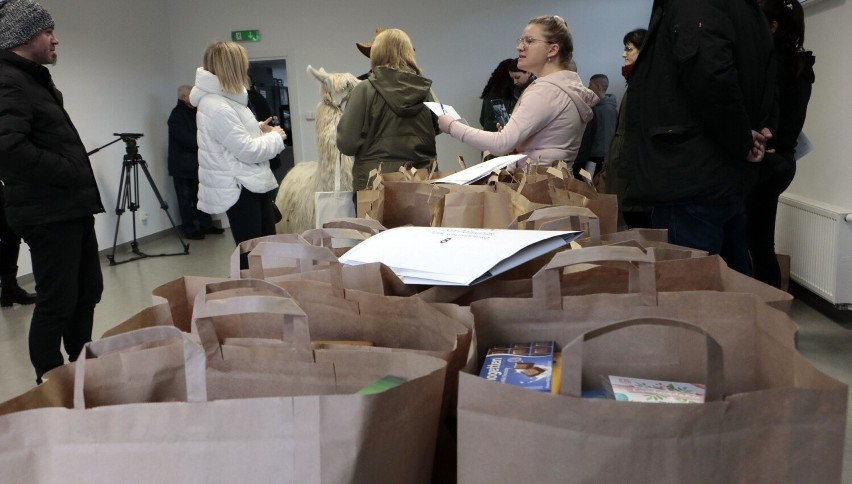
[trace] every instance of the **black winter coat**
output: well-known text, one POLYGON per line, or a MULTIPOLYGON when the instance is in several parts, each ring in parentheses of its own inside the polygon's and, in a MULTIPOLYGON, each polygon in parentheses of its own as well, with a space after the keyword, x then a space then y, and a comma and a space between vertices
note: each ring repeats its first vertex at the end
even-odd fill
POLYGON ((775 106, 775 67, 774 48, 767 21, 754 0, 655 0, 646 41, 635 64, 628 88, 630 102, 627 106, 625 152, 631 183, 626 196, 628 204, 655 205, 687 203, 728 203, 742 201, 755 180, 756 168, 745 160, 752 144, 751 131, 769 127, 775 106))
POLYGON ((64 108, 61 94, 55 87, 48 69, 6 50, 0 50, 0 178, 5 183, 6 211, 9 224, 13 227, 41 224, 80 218, 104 211, 97 185, 86 150, 77 131, 64 108))
POLYGON ((168 146, 168 170, 170 176, 181 178, 198 179, 198 156, 196 110, 179 100, 168 118, 169 137, 168 146))

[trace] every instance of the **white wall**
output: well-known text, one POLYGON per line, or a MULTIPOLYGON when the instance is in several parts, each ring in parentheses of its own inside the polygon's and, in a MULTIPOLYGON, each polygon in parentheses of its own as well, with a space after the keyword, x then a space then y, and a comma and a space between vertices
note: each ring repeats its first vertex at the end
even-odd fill
MULTIPOLYGON (((90 0, 72 2, 57 0, 38 0, 54 17, 56 25, 58 64, 50 68, 55 83, 64 96, 66 110, 75 124, 87 149, 92 150, 116 138, 112 134, 116 132, 140 132, 146 135, 138 141, 140 155, 148 162, 150 171, 158 187, 170 205, 174 205, 173 189, 165 167, 167 133, 166 118, 176 99, 176 81, 171 65, 171 44, 167 13, 168 0, 150 0, 145 2, 90 0)), ((125 145, 121 141, 90 156, 107 214, 96 216, 96 230, 101 250, 112 246, 116 224, 115 207, 125 145)), ((138 237, 161 231, 169 224, 141 172, 140 206, 151 215, 147 223, 137 222, 138 237)), ((121 220, 118 244, 132 239, 131 218, 126 211, 121 220)), ((19 260, 19 275, 31 273, 29 252, 24 245, 19 260)))
MULTIPOLYGON (((51 69, 57 84, 65 95, 67 108, 89 150, 112 140, 112 132, 143 132, 139 151, 147 161, 156 183, 177 218, 172 185, 166 169, 167 130, 166 119, 175 102, 176 85, 192 82, 206 45, 213 40, 228 40, 232 30, 260 29, 262 42, 244 44, 253 59, 287 58, 297 161, 315 159, 314 124, 304 118, 319 100, 317 83, 305 73, 306 64, 359 74, 368 71, 369 61, 356 50, 354 42, 371 40, 375 27, 398 27, 409 33, 417 49, 417 59, 442 101, 455 106, 472 124, 477 124, 480 106, 478 97, 492 69, 502 59, 515 56, 514 44, 529 17, 541 14, 559 14, 567 20, 574 34, 576 59, 583 80, 600 71, 610 77, 610 91, 620 97, 625 87, 620 77, 622 36, 631 29, 647 26, 652 0, 606 0, 539 1, 534 4, 505 0, 435 0, 428 2, 405 0, 316 0, 312 2, 249 0, 238 5, 229 0, 153 0, 146 2, 123 0, 39 0, 57 20, 59 64, 51 69)), ((845 159, 852 150, 852 137, 845 135, 852 117, 843 107, 850 106, 847 82, 852 76, 852 65, 843 58, 852 33, 847 33, 852 14, 845 0, 826 0, 807 9, 807 46, 817 53, 817 81, 805 130, 817 147, 803 162, 791 190, 813 199, 852 207, 852 193, 844 186, 852 180, 852 165, 845 159)), ((107 213, 97 217, 97 231, 101 249, 111 248, 116 221, 114 211, 124 146, 120 141, 91 157, 107 213)), ((164 230, 170 225, 143 180, 140 205, 151 216, 147 224, 138 223, 138 237, 164 230)), ((445 136, 439 136, 438 155, 443 169, 454 169, 457 154, 476 161, 479 152, 445 136)), ((129 214, 121 219, 118 243, 131 239, 129 214)), ((27 250, 21 255, 21 275, 31 272, 27 250)))

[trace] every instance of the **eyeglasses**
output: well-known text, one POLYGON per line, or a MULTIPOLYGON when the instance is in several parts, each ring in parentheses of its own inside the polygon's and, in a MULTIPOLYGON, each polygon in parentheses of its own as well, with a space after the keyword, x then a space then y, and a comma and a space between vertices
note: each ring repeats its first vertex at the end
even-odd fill
POLYGON ((542 39, 538 39, 530 37, 522 37, 517 40, 516 46, 522 45, 526 48, 533 44, 537 42, 552 43, 542 39))

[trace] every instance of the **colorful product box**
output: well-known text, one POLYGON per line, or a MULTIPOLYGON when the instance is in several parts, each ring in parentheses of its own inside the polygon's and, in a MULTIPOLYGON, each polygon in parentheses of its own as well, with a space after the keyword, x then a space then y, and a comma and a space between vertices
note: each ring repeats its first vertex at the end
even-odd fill
POLYGON ((492 346, 488 351, 479 376, 488 380, 500 382, 544 392, 551 392, 554 362, 555 342, 551 341, 543 342, 519 343, 492 346))

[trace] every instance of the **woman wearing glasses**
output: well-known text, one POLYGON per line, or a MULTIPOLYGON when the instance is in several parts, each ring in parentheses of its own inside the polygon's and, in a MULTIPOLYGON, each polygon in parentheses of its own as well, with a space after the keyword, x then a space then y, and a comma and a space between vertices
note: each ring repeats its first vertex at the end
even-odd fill
POLYGON ((463 142, 482 150, 489 150, 497 156, 514 152, 526 154, 528 160, 519 162, 518 168, 523 168, 527 163, 548 166, 559 160, 572 162, 576 156, 586 124, 592 117, 592 106, 599 101, 597 96, 583 85, 578 75, 569 70, 573 52, 573 40, 566 22, 559 16, 544 16, 531 19, 517 43, 518 67, 535 75, 537 79, 523 92, 507 124, 498 132, 488 132, 473 128, 447 115, 439 116, 439 124, 442 131, 463 142))

